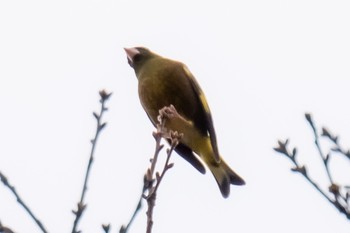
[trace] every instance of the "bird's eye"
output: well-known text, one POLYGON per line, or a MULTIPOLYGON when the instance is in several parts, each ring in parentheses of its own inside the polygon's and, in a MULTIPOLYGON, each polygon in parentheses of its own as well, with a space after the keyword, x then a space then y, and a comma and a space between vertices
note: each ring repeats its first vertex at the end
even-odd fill
POLYGON ((140 62, 142 59, 142 55, 140 54, 136 54, 133 58, 133 62, 136 63, 140 62))

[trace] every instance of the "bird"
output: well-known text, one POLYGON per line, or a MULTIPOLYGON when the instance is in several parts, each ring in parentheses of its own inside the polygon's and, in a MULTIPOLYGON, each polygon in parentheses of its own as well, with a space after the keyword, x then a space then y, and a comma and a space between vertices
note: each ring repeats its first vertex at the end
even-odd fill
POLYGON ((183 134, 183 135, 175 149, 175 151, 201 173, 205 175, 206 171, 204 164, 208 167, 215 179, 224 198, 228 197, 230 193, 230 184, 237 185, 244 185, 245 181, 235 172, 228 165, 219 154, 218 146, 211 112, 203 91, 193 75, 184 63, 161 56, 145 47, 133 47, 129 48, 124 48, 129 65, 133 68, 138 81, 138 93, 141 104, 154 126, 157 126, 159 111, 165 107, 169 106, 180 116, 182 120, 173 120, 166 121, 165 125, 167 129, 183 134))

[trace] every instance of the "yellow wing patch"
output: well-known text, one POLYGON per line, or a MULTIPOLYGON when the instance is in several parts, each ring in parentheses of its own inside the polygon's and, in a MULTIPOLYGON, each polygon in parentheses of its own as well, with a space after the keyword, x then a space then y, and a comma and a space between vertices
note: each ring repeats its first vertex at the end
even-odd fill
POLYGON ((209 106, 207 102, 204 94, 201 89, 198 88, 199 86, 196 82, 196 81, 193 76, 189 69, 188 69, 186 65, 183 65, 183 68, 187 76, 188 77, 190 78, 192 83, 196 83, 197 88, 196 92, 197 90, 199 97, 199 98, 203 106, 206 113, 210 113, 210 111, 209 106))
POLYGON ((209 114, 210 110, 205 97, 204 95, 205 94, 201 92, 199 96, 200 99, 207 114, 208 112, 209 114))
POLYGON ((220 158, 218 149, 217 145, 216 136, 210 111, 209 106, 205 97, 205 96, 196 80, 186 65, 182 65, 183 69, 186 75, 190 80, 191 83, 194 90, 198 96, 202 106, 203 110, 205 111, 206 123, 207 130, 209 134, 212 150, 213 148, 213 155, 216 162, 220 162, 220 158))

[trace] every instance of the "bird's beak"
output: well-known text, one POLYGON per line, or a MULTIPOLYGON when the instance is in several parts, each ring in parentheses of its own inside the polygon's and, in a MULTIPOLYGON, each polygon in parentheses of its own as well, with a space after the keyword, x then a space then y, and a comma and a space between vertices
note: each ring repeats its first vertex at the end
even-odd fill
POLYGON ((136 48, 124 48, 125 51, 127 55, 128 62, 131 67, 133 67, 133 60, 134 56, 140 53, 136 48))

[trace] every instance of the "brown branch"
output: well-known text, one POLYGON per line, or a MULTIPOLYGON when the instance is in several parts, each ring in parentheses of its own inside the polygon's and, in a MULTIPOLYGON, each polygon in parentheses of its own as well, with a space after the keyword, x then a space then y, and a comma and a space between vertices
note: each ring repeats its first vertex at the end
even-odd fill
POLYGON ((147 215, 147 228, 146 233, 151 233, 153 225, 153 212, 156 200, 157 191, 163 178, 168 170, 173 167, 174 163, 169 163, 171 155, 173 151, 178 144, 180 140, 183 135, 176 132, 170 130, 170 131, 165 128, 165 124, 166 120, 170 120, 172 118, 176 118, 182 120, 181 116, 177 114, 176 110, 174 106, 170 105, 169 107, 165 107, 159 111, 159 115, 158 117, 159 123, 157 126, 157 132, 152 135, 155 137, 156 143, 156 147, 154 156, 151 162, 151 168, 148 169, 146 175, 146 184, 149 184, 147 189, 148 191, 148 195, 143 197, 147 200, 148 209, 146 213, 147 215), (163 169, 161 173, 157 172, 155 173, 155 168, 158 156, 160 151, 164 146, 160 144, 161 138, 170 139, 170 149, 167 150, 167 157, 163 169), (154 172, 156 177, 154 179, 154 172), (154 180, 156 182, 154 185, 154 180))
POLYGON ((0 171, 0 179, 3 184, 10 189, 10 190, 14 195, 16 197, 17 201, 25 210, 35 222, 41 230, 42 232, 47 233, 47 231, 41 221, 37 218, 29 207, 25 204, 23 200, 19 195, 16 190, 14 186, 10 184, 6 176, 4 176, 0 171))
POLYGON ((150 160, 151 164, 151 166, 147 171, 145 175, 144 174, 142 192, 140 196, 136 207, 131 218, 126 226, 122 225, 119 231, 119 233, 127 233, 137 214, 140 210, 142 206, 142 200, 146 198, 146 194, 145 194, 148 189, 153 186, 153 175, 158 157, 159 153, 165 145, 160 144, 162 138, 161 127, 164 127, 158 124, 157 128, 157 132, 153 132, 153 137, 155 138, 156 142, 156 146, 155 151, 153 156, 150 160))
POLYGON ((297 151, 296 147, 295 149, 294 147, 291 153, 290 151, 287 147, 289 141, 288 138, 285 142, 279 141, 278 140, 279 147, 274 148, 274 150, 280 153, 285 155, 292 161, 295 166, 291 169, 293 172, 297 172, 304 176, 312 186, 318 190, 327 200, 333 204, 334 204, 332 199, 318 186, 316 182, 315 182, 309 177, 306 166, 304 165, 300 165, 296 159, 297 151))
MULTIPOLYGON (((310 114, 305 114, 306 119, 311 127, 313 131, 314 137, 314 142, 321 158, 327 174, 330 184, 327 192, 321 189, 314 180, 310 177, 308 173, 305 165, 301 165, 297 162, 296 158, 297 154, 297 149, 293 148, 292 152, 287 148, 288 140, 284 142, 278 140, 278 146, 274 148, 275 151, 280 153, 286 156, 292 161, 295 166, 291 171, 297 172, 303 175, 314 188, 315 188, 334 206, 350 220, 350 194, 349 189, 344 195, 341 191, 341 187, 333 181, 330 170, 329 163, 331 156, 331 152, 330 152, 325 156, 322 150, 320 145, 318 133, 313 120, 310 114), (334 198, 330 197, 328 193, 332 194, 334 198)), ((340 148, 337 139, 339 138, 332 135, 327 131, 324 127, 321 135, 328 137, 335 144, 340 148)), ((346 189, 346 185, 342 188, 346 189)), ((330 150, 333 151, 335 150, 333 149, 330 150)), ((343 151, 342 149, 339 150, 343 151)))
POLYGON ((106 122, 102 123, 102 117, 104 113, 109 109, 105 107, 105 102, 108 100, 112 93, 108 93, 104 90, 99 91, 101 107, 100 109, 100 113, 98 113, 94 112, 93 115, 95 118, 97 122, 96 131, 94 139, 91 140, 92 145, 90 155, 89 162, 87 168, 82 191, 80 200, 77 205, 77 210, 73 210, 73 214, 75 215, 75 219, 73 224, 72 233, 78 233, 77 229, 79 221, 80 220, 83 213, 86 208, 86 204, 84 204, 84 200, 87 189, 87 185, 91 168, 92 164, 94 160, 94 154, 97 143, 98 136, 99 136, 101 132, 105 127, 107 123, 106 122))
MULTIPOLYGON (((157 192, 158 189, 166 173, 169 169, 173 167, 173 163, 170 163, 170 158, 172 153, 174 149, 177 145, 178 144, 179 136, 177 132, 173 132, 175 133, 171 133, 171 145, 170 149, 167 150, 167 157, 163 168, 161 173, 157 172, 155 174, 155 180, 154 178, 154 174, 155 170, 153 169, 149 169, 147 172, 146 178, 147 182, 145 183, 150 184, 147 190, 148 190, 148 195, 143 197, 147 200, 148 209, 147 210, 147 228, 146 232, 149 233, 153 232, 152 231, 153 221, 153 212, 156 200, 157 192), (154 181, 156 181, 155 185, 154 181)), ((156 149, 157 150, 159 155, 159 151, 158 148, 162 148, 162 145, 158 144, 160 143, 159 137, 160 138, 164 136, 163 134, 159 134, 155 136, 157 144, 156 149)), ((152 163, 151 168, 155 166, 155 162, 153 162, 157 160, 152 160, 152 163)), ((154 157, 155 158, 159 157, 158 156, 158 155, 154 157)))
POLYGON ((180 140, 183 135, 176 132, 167 130, 165 126, 165 122, 170 119, 175 118, 186 123, 184 118, 181 117, 176 111, 175 107, 171 105, 167 107, 162 108, 159 112, 157 128, 156 132, 153 132, 153 137, 155 138, 156 144, 154 154, 150 160, 151 164, 144 176, 144 180, 143 184, 142 193, 140 197, 136 208, 131 218, 126 226, 122 225, 118 233, 127 233, 136 215, 142 207, 142 200, 146 199, 148 208, 146 213, 147 217, 147 228, 146 232, 151 233, 153 225, 153 211, 155 206, 157 191, 166 173, 169 169, 173 167, 173 163, 170 163, 171 154, 175 148, 178 144, 180 140), (166 139, 170 141, 170 148, 166 150, 167 157, 161 173, 156 172, 156 166, 158 158, 160 152, 164 146, 161 142, 162 138, 166 139))
POLYGON ((160 144, 162 136, 161 131, 157 131, 157 132, 153 134, 154 137, 156 141, 156 147, 154 155, 152 159, 151 160, 151 166, 147 171, 145 177, 145 185, 143 186, 147 187, 146 190, 148 190, 149 196, 144 195, 143 197, 147 200, 147 202, 148 208, 146 213, 147 215, 147 231, 145 232, 149 233, 152 231, 153 221, 153 210, 155 205, 156 197, 156 190, 153 185, 154 183, 154 178, 153 178, 155 170, 155 167, 159 153, 163 147, 164 145, 160 144))

